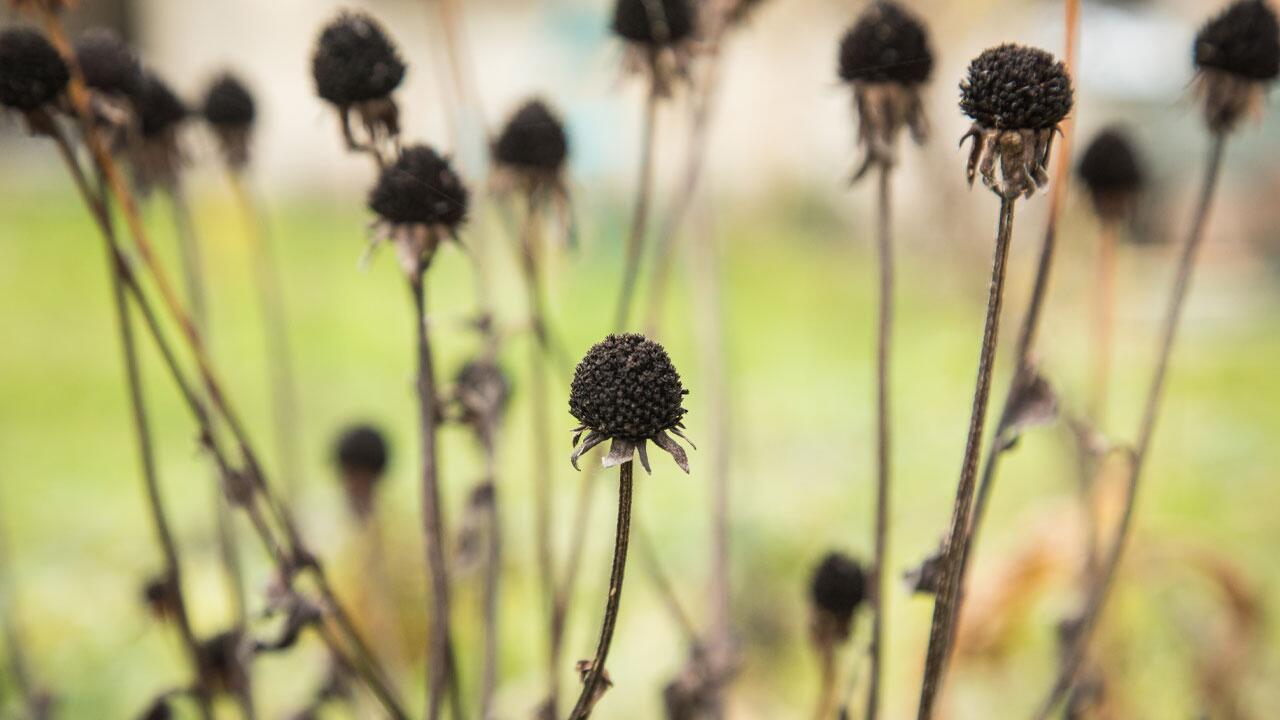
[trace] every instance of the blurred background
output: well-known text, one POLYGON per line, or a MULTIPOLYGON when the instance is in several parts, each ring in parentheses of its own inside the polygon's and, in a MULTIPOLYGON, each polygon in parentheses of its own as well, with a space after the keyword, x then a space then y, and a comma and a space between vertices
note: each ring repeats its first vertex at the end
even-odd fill
MULTIPOLYGON (((405 138, 446 148, 475 189, 485 186, 488 138, 527 96, 543 96, 565 117, 571 144, 569 173, 580 246, 548 252, 551 317, 573 359, 609 331, 638 160, 643 83, 621 72, 622 49, 608 29, 611 6, 599 0, 476 0, 462 6, 469 109, 454 96, 436 1, 85 0, 68 17, 73 29, 112 25, 192 103, 218 71, 233 69, 250 83, 260 109, 251 174, 279 261, 301 408, 294 432, 306 463, 294 499, 305 532, 363 621, 390 611, 399 629, 377 639, 412 707, 421 703, 425 607, 419 526, 412 319, 395 259, 379 252, 365 265, 371 163, 343 151, 334 112, 314 95, 309 61, 318 30, 341 8, 364 8, 382 21, 410 68, 398 100, 405 138), (390 590, 376 598, 362 586, 365 538, 348 516, 333 460, 333 438, 354 421, 376 422, 391 438, 391 466, 377 503, 390 590)), ((817 668, 808 645, 806 595, 811 567, 833 547, 871 559, 874 473, 875 203, 873 183, 847 186, 858 156, 850 91, 836 79, 836 43, 865 3, 767 0, 726 40, 722 90, 707 145, 707 169, 682 237, 662 338, 685 379, 693 472, 687 477, 663 457, 637 483, 636 512, 685 612, 705 626, 711 553, 710 472, 717 452, 729 453, 732 623, 743 656, 730 703, 732 718, 802 718, 816 699, 817 668), (710 448, 710 385, 727 387, 729 440, 710 448), (699 315, 709 302, 723 309, 723 366, 699 315)), ((0 519, 3 523, 5 602, 37 683, 55 696, 58 717, 132 717, 184 675, 181 645, 141 602, 141 585, 162 567, 143 500, 105 267, 95 229, 49 142, 26 137, 17 118, 0 119, 0 519)), ((1173 367, 1129 553, 1098 644, 1113 717, 1197 717, 1219 693, 1238 700, 1236 717, 1268 717, 1280 702, 1276 543, 1280 543, 1280 207, 1280 119, 1274 111, 1234 136, 1173 367)), ((899 256, 894 380, 895 487, 890 577, 934 551, 949 519, 972 394, 998 199, 965 183, 957 84, 968 61, 985 47, 1011 40, 1063 53, 1062 2, 910 0, 931 29, 937 64, 924 98, 933 133, 925 146, 903 145, 894 196, 899 256)), ((1208 142, 1190 92, 1192 36, 1216 1, 1082 3, 1075 149, 1102 126, 1120 121, 1139 142, 1153 182, 1119 248, 1116 352, 1106 434, 1132 440, 1155 353, 1158 324, 1208 142)), ((973 575, 972 642, 961 641, 942 710, 951 718, 1029 715, 1056 669, 1056 623, 1078 603, 1079 513, 1069 432, 1062 424, 1030 433, 1004 463, 973 575)), ((524 296, 508 224, 480 192, 461 243, 441 250, 428 282, 440 372, 445 381, 480 350, 470 252, 491 258, 498 323, 514 330, 499 356, 514 382, 497 465, 505 533, 497 716, 529 718, 545 686, 533 543, 524 296)), ((268 366, 245 223, 233 202, 212 139, 195 121, 183 132, 196 230, 207 258, 212 355, 272 466, 268 366)), ((213 523, 214 486, 188 415, 150 348, 143 360, 166 501, 178 533, 197 632, 212 635, 228 622, 213 523)), ((1086 400, 1098 227, 1084 194, 1070 186, 1038 356, 1068 410, 1086 400)), ((610 666, 615 685, 597 712, 608 719, 662 717, 661 687, 685 664, 688 649, 652 576, 634 555, 610 666)), ((616 486, 600 474, 565 652, 571 660, 592 654, 608 577, 616 486)), ((885 717, 913 717, 932 604, 891 583, 885 717)), ((287 717, 324 678, 326 656, 318 639, 305 635, 297 650, 256 663, 255 676, 263 717, 287 717)), ((1003 328, 1009 338, 1024 309, 1049 206, 1044 194, 1019 205, 1003 328)), ((581 475, 569 466, 568 368, 553 385, 555 547, 563 555, 581 475)), ((687 97, 678 91, 657 118, 655 214, 670 208, 690 136, 687 97)), ((479 448, 461 428, 443 431, 443 485, 452 529, 463 526, 469 489, 482 473, 479 448)), ((464 682, 474 683, 479 654, 479 575, 459 566, 456 606, 464 682)), ((179 263, 170 207, 157 196, 144 213, 170 268, 179 263)), ((865 677, 866 616, 844 656, 845 683, 865 677)), ((251 590, 268 584, 271 568, 241 529, 251 590)), ((0 664, 0 715, 19 717, 11 664, 0 664)), ((994 386, 997 397, 1008 383, 1008 341, 994 386)))

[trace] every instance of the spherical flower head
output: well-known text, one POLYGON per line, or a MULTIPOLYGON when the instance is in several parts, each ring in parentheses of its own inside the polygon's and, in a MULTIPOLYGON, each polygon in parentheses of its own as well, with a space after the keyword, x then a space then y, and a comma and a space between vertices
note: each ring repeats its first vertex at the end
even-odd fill
POLYGON ((639 334, 610 335, 592 347, 577 366, 570 388, 569 410, 580 423, 574 439, 575 451, 571 459, 574 464, 585 451, 607 439, 614 441, 605 462, 606 467, 630 461, 634 451, 638 451, 643 467, 649 472, 646 443, 650 440, 673 456, 680 467, 688 472, 687 459, 683 450, 667 433, 672 432, 683 439, 683 399, 686 394, 679 375, 663 347, 639 334), (589 432, 582 444, 577 444, 583 432, 589 432))
POLYGON ((318 95, 323 99, 340 107, 386 97, 402 82, 406 69, 397 49, 378 22, 367 14, 358 12, 344 12, 322 30, 312 61, 312 71, 318 95))
POLYGON ((1262 0, 1239 0, 1206 23, 1197 34, 1194 45, 1194 63, 1199 70, 1211 69, 1229 73, 1257 81, 1274 81, 1280 73, 1280 25, 1272 8, 1262 0))
POLYGON ((252 95, 246 86, 235 76, 229 73, 224 73, 216 78, 206 92, 202 106, 202 114, 206 121, 217 128, 234 129, 247 129, 252 125, 256 117, 256 107, 252 95))
POLYGON ((1117 219, 1122 216, 1142 187, 1145 176, 1140 158, 1135 147, 1127 134, 1119 128, 1111 127, 1099 132, 1086 148, 1077 167, 1077 175, 1090 192, 1098 213, 1108 219, 1117 219))
POLYGON ((136 94, 143 78, 142 69, 137 57, 130 47, 113 31, 103 28, 95 28, 87 31, 80 36, 75 44, 75 51, 77 63, 89 88, 103 94, 130 97, 136 94))
POLYGON ((499 164, 530 172, 555 174, 560 171, 566 159, 568 151, 568 140, 561 121, 542 100, 534 99, 523 104, 510 119, 494 144, 493 151, 494 160, 499 164))
POLYGON ((694 29, 694 13, 690 0, 617 0, 614 10, 612 30, 626 41, 654 47, 668 46, 687 39, 692 36, 694 29))
POLYGON ((462 422, 472 429, 485 446, 490 446, 496 429, 510 397, 510 384, 505 373, 498 364, 487 358, 468 361, 460 369, 455 380, 455 395, 462 422))
POLYGON ((383 220, 392 224, 419 224, 443 227, 451 232, 465 219, 468 207, 469 192, 446 158, 440 155, 431 147, 421 145, 405 148, 395 162, 383 170, 369 197, 368 206, 383 220))
POLYGON ((961 84, 961 110, 982 127, 1001 130, 1042 129, 1053 128, 1067 116, 1073 105, 1073 94, 1071 81, 1064 65, 1047 52, 1039 49, 1011 44, 1005 44, 985 51, 970 63, 965 80, 961 84))
POLYGON ((23 112, 30 112, 54 103, 64 90, 69 78, 69 72, 62 58, 42 34, 31 28, 17 27, 0 31, 0 105, 23 112))
POLYGON ((875 3, 865 10, 843 37, 839 50, 839 76, 845 82, 884 83, 896 83, 908 86, 918 85, 928 80, 933 68, 933 57, 926 29, 918 18, 891 0, 885 0, 875 3))
POLYGON ((339 436, 335 445, 335 454, 338 465, 345 474, 361 474, 373 479, 381 477, 385 470, 388 460, 388 446, 381 431, 370 425, 361 424, 350 427, 339 436))
POLYGON ((815 614, 813 631, 816 640, 841 643, 850 636, 853 614, 866 598, 866 580, 863 569, 855 560, 840 552, 829 552, 814 570, 810 584, 810 602, 815 614))
POLYGON ((188 115, 188 108, 167 83, 153 72, 145 72, 134 96, 135 111, 138 118, 140 131, 144 139, 157 138, 175 129, 188 115))

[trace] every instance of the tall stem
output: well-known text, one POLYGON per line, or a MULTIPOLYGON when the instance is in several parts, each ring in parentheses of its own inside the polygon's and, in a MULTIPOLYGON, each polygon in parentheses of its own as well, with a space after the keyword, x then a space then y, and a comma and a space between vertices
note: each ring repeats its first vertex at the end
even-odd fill
POLYGON ((1105 419, 1106 402, 1108 393, 1114 331, 1115 283, 1115 258, 1117 229, 1115 220, 1103 219, 1099 237, 1098 260, 1094 302, 1094 335, 1090 390, 1090 416, 1094 424, 1101 426, 1105 419))
POLYGON ((632 462, 628 461, 619 466, 619 505, 610 582, 604 618, 595 657, 583 683, 581 694, 570 716, 570 720, 584 720, 589 716, 602 688, 606 663, 619 610, 628 547, 632 500, 632 462))
POLYGON ((640 150, 640 165, 631 224, 625 247, 626 259, 614 325, 620 332, 627 327, 634 291, 638 280, 652 191, 653 155, 657 108, 659 97, 658 82, 655 75, 647 95, 643 117, 640 150))
POLYGON ((483 593, 484 638, 483 645, 483 660, 480 689, 479 720, 490 720, 493 716, 492 704, 497 682, 499 655, 499 589, 502 572, 502 531, 498 509, 498 491, 496 481, 496 459, 494 449, 491 443, 485 448, 486 458, 486 477, 493 494, 486 507, 487 513, 486 522, 488 534, 486 566, 483 593))
POLYGON ((879 311, 877 337, 876 414, 877 441, 876 474, 875 564, 873 569, 872 588, 873 609, 869 684, 865 720, 875 720, 878 716, 883 653, 883 637, 887 614, 884 589, 885 568, 887 563, 890 483, 889 369, 893 311, 893 254, 891 228, 891 165, 883 162, 880 167, 878 240, 879 252, 879 311))
POLYGON ((818 649, 818 658, 820 666, 820 680, 818 700, 814 716, 815 720, 831 720, 836 709, 838 695, 837 690, 837 675, 836 648, 832 642, 824 640, 820 642, 818 649))
POLYGON ((1016 197, 1002 197, 989 296, 973 404, 960 478, 949 531, 943 549, 940 584, 933 614, 918 715, 919 720, 930 720, 933 715, 933 707, 950 655, 956 611, 960 604, 959 583, 974 497, 979 450, 984 428, 998 336, 999 321, 1009 248, 1012 234, 1016 197))
POLYGON ((1117 528, 1112 538, 1096 581, 1085 603, 1083 612, 1074 625, 1070 642, 1054 685, 1039 714, 1041 718, 1047 717, 1072 687, 1076 673, 1086 654, 1100 614, 1108 597, 1130 533, 1139 485, 1154 433, 1171 355, 1199 249, 1203 241, 1204 233, 1220 173, 1226 139, 1226 134, 1218 133, 1213 136, 1206 165, 1202 188, 1189 233, 1183 247, 1164 317, 1156 364, 1148 391, 1130 468, 1124 508, 1117 528))

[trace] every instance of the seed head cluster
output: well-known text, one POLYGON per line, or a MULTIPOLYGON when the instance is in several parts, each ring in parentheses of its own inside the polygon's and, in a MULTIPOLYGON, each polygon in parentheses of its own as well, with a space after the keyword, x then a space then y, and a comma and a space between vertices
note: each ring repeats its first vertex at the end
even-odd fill
POLYGON ((405 148, 396 161, 382 172, 368 199, 368 206, 384 220, 396 224, 419 223, 429 225, 440 225, 453 229, 465 219, 468 207, 469 192, 446 158, 439 155, 431 147, 420 145, 405 148))
POLYGON ((172 129, 188 116, 188 108, 167 83, 153 72, 145 72, 139 85, 134 101, 141 133, 144 138, 155 138, 172 129))
POLYGON ((336 458, 340 468, 347 474, 363 474, 375 478, 381 476, 385 469, 388 459, 388 451, 387 444, 381 432, 372 425, 356 425, 343 432, 336 445, 336 458))
POLYGON ((966 77, 961 83, 960 110, 982 127, 1001 130, 1020 129, 1038 130, 1054 127, 1066 117, 1073 105, 1073 94, 1071 81, 1063 64, 1043 50, 1012 44, 1005 44, 985 51, 970 63, 966 77))
POLYGON ((874 3, 863 12, 842 39, 839 49, 839 75, 845 82, 896 83, 907 85, 918 85, 929 79, 933 68, 933 57, 925 27, 919 19, 896 3, 889 0, 874 3))
POLYGON ((24 112, 32 111, 54 102, 62 93, 69 79, 68 69, 60 56, 42 34, 30 28, 21 27, 6 29, 0 33, 0 105, 24 112))
POLYGON ((216 127, 230 129, 247 128, 252 125, 256 117, 256 108, 252 95, 244 84, 236 77, 228 73, 224 73, 215 79, 207 91, 203 102, 202 113, 207 122, 216 127))
POLYGON ((865 599, 866 584, 863 570, 857 562, 845 554, 833 551, 827 554, 815 570, 810 585, 810 598, 813 605, 846 623, 850 621, 855 610, 865 599))
POLYGON ((348 12, 341 15, 323 29, 312 61, 312 74, 320 97, 337 106, 344 107, 357 103, 387 97, 402 81, 407 69, 397 50, 377 20, 364 13, 348 12))
POLYGON ((126 97, 136 96, 143 81, 143 73, 138 59, 132 49, 117 35, 109 29, 98 28, 87 31, 80 36, 75 45, 77 63, 89 88, 104 94, 126 97))
POLYGON ((1262 0, 1240 0, 1207 22, 1197 34, 1194 45, 1194 61, 1197 68, 1218 70, 1252 80, 1269 81, 1280 75, 1280 29, 1275 12, 1262 0))
POLYGON ((691 37, 694 31, 694 13, 690 0, 617 0, 615 7, 612 25, 614 32, 627 41, 652 46, 665 46, 674 44, 691 37))
POLYGON ((1095 199, 1095 204, 1101 209, 1112 200, 1128 199, 1140 191, 1145 178, 1138 152, 1127 134, 1119 128, 1111 127, 1099 132, 1085 150, 1077 167, 1077 174, 1095 199))
POLYGON ((586 427, 607 437, 640 440, 653 437, 676 426, 687 411, 681 406, 686 391, 682 386, 680 377, 663 347, 639 334, 609 335, 592 347, 578 365, 571 384, 569 406, 571 414, 586 427))
POLYGON ((566 159, 568 151, 568 142, 561 120, 540 100, 535 99, 527 102, 513 115, 499 136, 494 146, 494 158, 497 163, 524 170, 553 173, 559 171, 566 159))

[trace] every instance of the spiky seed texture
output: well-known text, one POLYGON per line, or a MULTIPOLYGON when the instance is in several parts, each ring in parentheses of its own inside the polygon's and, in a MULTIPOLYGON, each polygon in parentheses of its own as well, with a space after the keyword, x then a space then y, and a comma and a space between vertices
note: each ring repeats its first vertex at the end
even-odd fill
POLYGON ((623 39, 631 42, 655 47, 668 46, 690 38, 694 32, 694 11, 690 0, 616 0, 612 24, 613 31, 623 39))
POLYGON ((134 97, 143 79, 143 72, 136 54, 115 32, 104 28, 95 28, 84 32, 74 45, 77 63, 89 88, 103 94, 127 97, 134 97))
POLYGON ((681 421, 686 411, 682 404, 686 391, 664 347, 638 334, 611 334, 591 348, 577 366, 571 383, 569 405, 570 413, 586 427, 607 437, 641 441, 673 428, 681 421))
POLYGON ((1141 191, 1145 178, 1142 161, 1134 144, 1129 136, 1123 129, 1114 126, 1103 129, 1091 141, 1083 153, 1077 167, 1077 174, 1092 196, 1096 209, 1106 217, 1115 217, 1121 215, 1132 199, 1141 191))
POLYGON ((69 79, 68 69, 60 55, 42 34, 33 29, 25 27, 15 27, 0 31, 0 105, 24 112, 29 112, 52 103, 61 95, 69 79))
POLYGON ((256 106, 252 95, 244 83, 232 73, 223 73, 214 80, 206 91, 202 105, 202 114, 208 123, 216 127, 230 129, 247 129, 252 125, 256 117, 256 106))
POLYGON ((388 460, 388 445, 381 431, 372 425, 361 424, 350 427, 341 433, 335 445, 335 454, 338 465, 344 473, 366 475, 373 479, 379 478, 385 470, 388 460))
POLYGON ((395 162, 383 170, 368 199, 368 206, 385 221, 395 224, 412 224, 440 225, 452 230, 466 218, 469 198, 468 190, 447 159, 428 146, 418 145, 405 148, 395 162))
POLYGON ((891 0, 882 0, 871 5, 862 13, 840 41, 838 67, 840 78, 846 82, 897 83, 908 86, 919 85, 928 80, 932 72, 934 61, 927 32, 922 22, 912 13, 891 0))
POLYGON ((400 85, 407 70, 397 49, 379 22, 369 15, 361 12, 344 12, 322 30, 312 61, 312 72, 318 95, 323 99, 339 107, 386 97, 400 85))
POLYGON ((145 71, 134 96, 135 111, 137 115, 142 136, 147 139, 156 138, 173 129, 188 116, 189 111, 186 105, 166 82, 152 71, 145 71))
POLYGON ((862 567, 848 555, 834 550, 826 555, 814 570, 810 585, 810 600, 814 608, 827 613, 842 624, 847 626, 858 606, 866 599, 866 580, 862 567))
POLYGON ((523 170, 554 173, 562 168, 568 153, 568 141, 561 119, 540 99, 531 99, 522 105, 511 117, 494 144, 493 153, 495 161, 500 164, 523 170))
POLYGON ((1273 9, 1264 0, 1239 0, 1211 19, 1199 30, 1194 43, 1194 62, 1199 70, 1211 69, 1226 72, 1254 81, 1273 81, 1280 73, 1280 25, 1273 9))
POLYGON ((1036 130, 1054 127, 1068 115, 1073 105, 1072 83, 1064 65, 1047 52, 1039 49, 1013 44, 1005 44, 985 51, 970 63, 966 76, 960 86, 961 93, 960 106, 962 112, 984 128, 1003 130, 1036 130))

